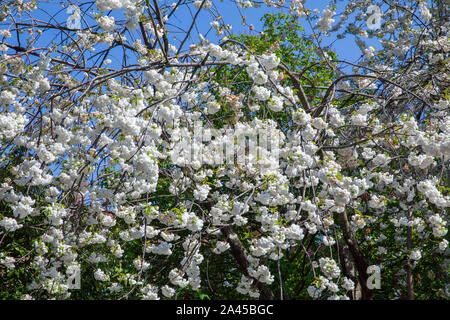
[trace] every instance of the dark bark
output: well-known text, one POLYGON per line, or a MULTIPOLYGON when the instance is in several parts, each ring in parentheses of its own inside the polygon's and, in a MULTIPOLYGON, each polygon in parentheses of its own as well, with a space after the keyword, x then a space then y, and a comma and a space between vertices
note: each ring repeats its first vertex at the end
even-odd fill
MULTIPOLYGON (((231 226, 226 226, 219 229, 225 237, 227 241, 230 246, 231 253, 234 258, 237 262, 245 276, 252 278, 248 273, 249 262, 248 262, 246 250, 239 239, 237 235, 233 230, 231 226)), ((259 291, 260 295, 259 300, 273 300, 273 294, 271 290, 263 283, 253 278, 255 284, 259 291)))
MULTIPOLYGON (((407 275, 407 299, 410 300, 414 300, 414 285, 413 280, 414 282, 412 268, 413 270, 411 258, 408 255, 406 267, 407 275)), ((412 228, 408 226, 407 233, 407 246, 409 253, 412 247, 412 228)))
MULTIPOLYGON (((341 262, 341 266, 344 274, 347 278, 351 279, 356 284, 358 284, 358 280, 355 273, 354 262, 348 246, 346 243, 339 243, 339 254, 341 262)), ((360 286, 355 284, 355 288, 352 293, 352 300, 359 300, 361 297, 360 286)))
POLYGON ((344 240, 348 247, 353 258, 354 263, 356 268, 358 272, 358 276, 361 287, 362 300, 371 300, 373 295, 373 291, 367 287, 367 280, 369 276, 367 272, 368 265, 362 253, 359 248, 359 246, 350 229, 350 227, 347 216, 345 211, 339 214, 339 223, 343 233, 344 240))

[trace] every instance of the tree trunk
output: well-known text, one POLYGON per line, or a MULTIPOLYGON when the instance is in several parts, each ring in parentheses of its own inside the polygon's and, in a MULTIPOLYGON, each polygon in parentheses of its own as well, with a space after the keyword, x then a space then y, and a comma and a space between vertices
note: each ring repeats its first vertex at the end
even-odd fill
MULTIPOLYGON (((410 300, 414 300, 414 290, 413 275, 412 268, 413 270, 412 263, 411 259, 408 254, 407 261, 406 269, 407 273, 407 299, 410 300)), ((412 227, 408 227, 407 230, 407 247, 408 251, 410 251, 412 247, 412 227)))
MULTIPOLYGON (((224 227, 220 228, 221 232, 225 236, 227 241, 230 246, 231 253, 239 265, 241 269, 245 276, 252 278, 248 273, 248 269, 249 265, 246 250, 243 246, 237 235, 229 225, 224 227)), ((263 283, 253 278, 255 284, 258 289, 260 294, 259 299, 262 300, 273 300, 273 294, 271 290, 263 283)))
POLYGON ((351 231, 347 216, 345 211, 339 214, 339 223, 343 233, 344 240, 347 245, 355 263, 356 268, 358 273, 359 282, 361 286, 361 290, 362 300, 371 300, 373 295, 372 290, 368 288, 367 284, 367 280, 369 276, 367 272, 368 265, 363 256, 359 248, 358 244, 351 231))
POLYGON ((355 283, 355 288, 352 293, 351 300, 361 300, 361 288, 357 279, 353 260, 348 246, 345 242, 343 243, 339 242, 339 254, 344 275, 355 283))

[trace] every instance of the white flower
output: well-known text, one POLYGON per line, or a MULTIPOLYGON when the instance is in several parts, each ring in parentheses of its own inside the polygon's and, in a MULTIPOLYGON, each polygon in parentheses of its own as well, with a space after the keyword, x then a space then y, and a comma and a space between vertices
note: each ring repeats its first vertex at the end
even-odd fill
POLYGON ((272 55, 263 55, 262 57, 263 61, 262 62, 264 66, 267 70, 271 70, 275 68, 279 65, 280 61, 280 59, 274 54, 270 54, 272 55))
POLYGON ((366 125, 367 123, 367 116, 364 114, 358 114, 360 113, 353 115, 350 120, 351 120, 352 124, 359 125, 366 125))
POLYGON ((121 290, 122 290, 122 286, 117 283, 113 283, 109 288, 108 286, 108 290, 115 292, 117 292, 121 290))
POLYGON ((319 260, 319 264, 322 271, 327 277, 336 278, 340 275, 340 270, 335 261, 334 260, 327 257, 328 258, 320 258, 319 260))
POLYGON ((387 165, 390 161, 390 158, 384 154, 379 154, 374 158, 372 160, 372 164, 373 162, 374 166, 379 166, 383 167, 387 165))
POLYGON ((119 10, 126 7, 131 5, 131 1, 129 0, 96 0, 96 5, 98 9, 98 10, 103 11, 115 10, 119 10))
POLYGON ((47 164, 52 162, 56 160, 56 156, 51 152, 46 149, 42 144, 37 151, 37 154, 39 158, 39 160, 47 164))
POLYGON ((254 268, 249 267, 248 270, 249 275, 253 277, 263 283, 270 284, 274 281, 274 277, 275 276, 271 275, 270 271, 267 266, 261 265, 259 266, 258 266, 257 270, 252 269, 254 268))
POLYGON ((314 286, 309 286, 307 289, 308 294, 314 299, 316 299, 320 297, 322 293, 322 290, 319 289, 314 286))
POLYGON ((370 46, 370 47, 364 50, 364 56, 365 54, 366 58, 370 58, 374 56, 374 52, 376 52, 376 49, 372 46, 370 46))
POLYGON ((286 238, 291 239, 298 240, 302 240, 304 237, 303 229, 298 225, 296 224, 292 224, 286 231, 286 238))
POLYGON ((332 23, 336 20, 332 19, 333 15, 335 15, 335 12, 330 10, 328 6, 324 11, 323 9, 323 15, 317 22, 316 27, 320 30, 318 31, 324 32, 328 31, 331 27, 332 23))
POLYGON ((215 29, 217 30, 218 28, 219 30, 220 24, 218 21, 214 21, 210 23, 210 26, 215 29))
POLYGON ((177 269, 172 269, 169 273, 169 278, 172 284, 176 285, 182 288, 186 287, 189 283, 189 281, 185 279, 183 279, 181 271, 180 271, 177 269))
POLYGON ((339 289, 338 285, 332 282, 329 282, 327 285, 329 291, 333 292, 334 293, 338 292, 339 290, 339 289))
POLYGON ((141 260, 141 258, 138 258, 134 260, 133 263, 136 269, 139 271, 141 270, 144 271, 148 269, 150 265, 149 263, 141 260))
POLYGON ((220 105, 217 101, 209 101, 207 105, 207 110, 208 114, 213 114, 217 113, 220 109, 221 106, 220 105))
POLYGON ((265 101, 268 100, 271 94, 270 90, 269 90, 264 87, 259 86, 255 86, 252 91, 254 92, 255 98, 261 101, 265 101))
POLYGON ((63 207, 59 205, 54 205, 52 206, 47 208, 48 211, 47 216, 49 223, 55 226, 60 226, 63 222, 63 218, 67 216, 68 215, 68 211, 63 207))
POLYGON ((416 249, 412 251, 409 256, 412 260, 418 260, 422 257, 421 255, 421 251, 418 249, 416 249))
POLYGON ((424 3, 420 3, 420 13, 421 15, 425 21, 429 21, 432 17, 432 16, 430 12, 424 3))
POLYGON ((98 254, 92 253, 87 259, 88 262, 95 263, 107 262, 108 260, 109 259, 101 254, 98 254))
POLYGON ((211 187, 210 186, 205 184, 206 185, 199 185, 194 191, 194 197, 199 201, 205 201, 208 196, 209 192, 211 189, 211 187))
POLYGON ((270 109, 275 112, 279 112, 279 111, 283 110, 283 99, 278 96, 274 96, 269 100, 268 105, 269 109, 270 109))
POLYGON ((335 239, 334 241, 333 237, 329 236, 324 236, 322 239, 323 244, 326 246, 331 246, 335 244, 335 239))
POLYGON ((18 203, 12 206, 13 212, 14 217, 21 219, 22 219, 30 215, 34 212, 33 206, 34 204, 36 202, 29 197, 27 195, 26 197, 22 197, 18 203))
POLYGON ((307 124, 303 130, 302 131, 303 138, 307 141, 309 141, 313 140, 316 135, 317 131, 317 130, 313 128, 310 124, 307 124))
POLYGON ((445 251, 448 245, 448 241, 445 239, 443 240, 439 243, 439 250, 444 251, 445 251))
POLYGON ((175 289, 172 288, 167 285, 166 285, 161 288, 161 290, 162 294, 166 297, 168 298, 172 297, 175 293, 175 289))
POLYGON ((212 2, 210 1, 205 1, 202 7, 202 3, 204 1, 200 0, 199 0, 194 2, 194 7, 198 9, 201 7, 206 9, 210 9, 212 6, 212 2))
POLYGON ((213 44, 210 44, 209 47, 209 51, 211 55, 212 56, 218 59, 223 59, 227 57, 228 56, 228 52, 221 47, 221 46, 213 44))
POLYGON ((352 280, 345 277, 344 278, 341 286, 346 290, 349 291, 354 289, 355 287, 355 285, 353 281, 352 280))
POLYGON ((23 225, 22 224, 18 224, 16 220, 13 218, 4 217, 0 222, 0 226, 4 227, 6 231, 11 232, 15 231, 21 228, 22 228, 23 225))
POLYGON ((262 71, 258 71, 253 75, 252 76, 253 79, 257 85, 261 85, 265 84, 268 80, 268 76, 262 71))
POLYGON ((124 250, 120 247, 122 246, 118 245, 112 248, 114 249, 111 250, 113 254, 116 258, 121 258, 123 256, 124 250))
POLYGON ((230 246, 227 242, 223 241, 219 241, 216 243, 216 247, 213 250, 213 252, 217 254, 221 254, 222 253, 230 248, 230 246))
POLYGON ((100 218, 100 222, 103 226, 110 227, 114 226, 116 223, 115 219, 109 215, 105 214, 102 213, 100 218))
POLYGON ((13 257, 7 256, 3 259, 0 259, 0 264, 2 264, 6 266, 6 267, 10 269, 14 269, 15 267, 14 262, 15 264, 15 259, 13 257))
POLYGON ((345 204, 349 202, 351 198, 351 194, 348 190, 338 187, 335 188, 334 187, 330 193, 334 196, 334 199, 337 204, 345 204))
POLYGON ((376 209, 384 207, 384 199, 381 197, 375 196, 377 195, 372 195, 372 196, 369 202, 368 201, 368 205, 371 209, 372 208, 376 209))
POLYGON ((419 168, 424 169, 433 163, 433 157, 429 156, 424 154, 418 155, 414 152, 412 152, 408 157, 408 163, 412 166, 417 167, 421 167, 419 168))
POLYGON ((0 95, 0 105, 6 105, 11 104, 14 102, 16 95, 17 94, 11 93, 13 92, 7 90, 3 90, 0 95))
POLYGON ((313 120, 312 118, 311 124, 313 127, 319 130, 322 130, 327 128, 327 123, 321 118, 314 118, 313 120))
POLYGON ((294 122, 300 125, 305 125, 310 122, 311 118, 311 116, 302 109, 297 109, 293 114, 293 118, 294 122))
POLYGON ((157 245, 153 245, 148 248, 147 251, 151 252, 158 255, 171 255, 172 253, 172 249, 171 251, 172 245, 173 244, 163 241, 157 245))
POLYGON ((106 32, 110 32, 115 30, 116 27, 114 17, 103 16, 99 18, 98 17, 97 21, 100 27, 104 29, 106 32))
POLYGON ((94 278, 99 281, 106 282, 104 281, 108 281, 109 278, 101 269, 97 269, 94 274, 94 278))
POLYGON ((45 78, 40 79, 38 83, 39 85, 40 90, 45 91, 43 92, 50 90, 51 87, 49 82, 47 78, 43 77, 45 78))
POLYGON ((10 139, 14 137, 23 131, 28 121, 24 115, 11 113, 7 112, 2 112, 0 115, 0 139, 10 139))

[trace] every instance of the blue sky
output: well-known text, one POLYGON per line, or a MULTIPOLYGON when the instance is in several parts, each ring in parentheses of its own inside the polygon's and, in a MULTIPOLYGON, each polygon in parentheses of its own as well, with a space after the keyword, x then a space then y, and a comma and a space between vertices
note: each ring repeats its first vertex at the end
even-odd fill
MULTIPOLYGON (((222 15, 224 23, 233 25, 232 32, 238 34, 248 34, 253 33, 257 35, 262 28, 261 17, 266 13, 275 13, 280 11, 263 5, 259 8, 240 9, 231 1, 227 0, 221 1, 213 0, 213 11, 216 10, 222 15), (243 25, 241 21, 241 15, 246 15, 247 25, 243 25), (249 30, 250 23, 254 26, 254 31, 249 30)), ((47 1, 39 1, 39 7, 46 11, 36 12, 36 17, 44 21, 57 22, 64 25, 70 14, 66 12, 68 1, 59 1, 49 0, 47 1), (65 3, 66 7, 62 7, 61 3, 65 3)), ((323 44, 326 45, 333 43, 332 48, 337 53, 339 58, 345 59, 354 62, 360 58, 362 53, 356 45, 353 37, 336 40, 336 33, 332 33, 329 37, 323 37, 323 44)), ((206 10, 202 10, 197 21, 197 24, 192 33, 195 36, 187 42, 198 42, 197 33, 198 31, 214 42, 219 42, 214 30, 210 26, 210 22, 214 20, 206 10)), ((189 9, 185 8, 181 8, 170 20, 175 26, 168 29, 174 30, 178 27, 186 30, 191 25, 192 17, 195 13, 195 9, 190 4, 189 9)), ((305 6, 308 9, 319 9, 322 14, 322 11, 330 1, 326 0, 307 0, 305 6)), ((36 47, 42 44, 47 44, 55 35, 48 31, 44 31, 40 41, 34 46, 36 47)), ((348 1, 338 1, 335 20, 338 21, 339 17, 348 1)), ((311 27, 307 22, 305 18, 300 18, 299 22, 305 29, 307 34, 312 34, 311 27)), ((123 9, 118 11, 112 11, 110 15, 114 16, 116 21, 123 19, 123 9)), ((364 38, 369 45, 373 45, 377 48, 381 47, 378 40, 364 38)), ((121 64, 121 55, 111 57, 114 64, 117 63, 121 64)), ((160 5, 169 4, 174 0, 159 1, 160 5)), ((95 1, 91 1, 91 8, 97 12, 95 5, 95 1)), ((175 44, 179 43, 181 39, 173 40, 173 34, 171 40, 175 44)), ((93 19, 87 19, 90 25, 94 25, 93 19)), ((178 38, 183 38, 179 33, 178 38)))
MULTIPOLYGON (((261 18, 266 13, 277 13, 281 10, 262 6, 260 8, 238 9, 235 4, 228 1, 213 1, 214 4, 222 14, 224 18, 224 22, 233 25, 233 33, 242 34, 251 34, 248 25, 252 24, 254 28, 253 34, 258 34, 262 27, 261 18), (246 26, 242 25, 241 20, 241 14, 245 15, 248 22, 246 26)), ((323 37, 324 45, 334 44, 331 46, 337 53, 339 58, 345 59, 351 61, 356 61, 361 57, 362 53, 356 44, 353 37, 348 37, 344 39, 336 39, 336 33, 332 33, 329 37, 323 37)), ((322 12, 330 2, 329 0, 310 0, 305 2, 305 8, 313 10, 318 9, 322 12)), ((350 1, 338 1, 336 10, 335 23, 339 20, 339 15, 343 12, 345 7, 350 1)), ((311 34, 312 30, 305 18, 300 18, 299 22, 304 28, 307 34, 311 34)), ((366 38, 365 41, 376 48, 380 48, 379 40, 369 39, 366 38)), ((209 25, 210 19, 203 15, 200 23, 209 25)), ((214 32, 210 32, 209 38, 213 38, 214 32)))

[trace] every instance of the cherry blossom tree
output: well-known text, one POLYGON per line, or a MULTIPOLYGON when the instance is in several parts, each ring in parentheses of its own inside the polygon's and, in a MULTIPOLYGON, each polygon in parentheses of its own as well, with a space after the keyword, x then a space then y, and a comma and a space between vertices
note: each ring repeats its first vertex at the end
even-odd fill
POLYGON ((448 1, 331 1, 322 11, 305 1, 228 1, 241 10, 277 10, 262 17, 262 31, 249 24, 249 34, 236 34, 214 1, 99 0, 52 3, 15 0, 2 2, 0 41, 0 297, 7 299, 366 299, 449 299, 447 219, 450 202, 449 163, 450 153, 448 1), (326 40, 353 40, 362 57, 355 62, 340 58, 326 40))

